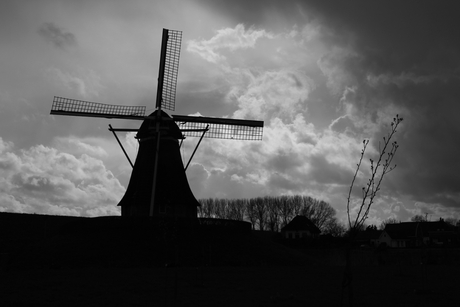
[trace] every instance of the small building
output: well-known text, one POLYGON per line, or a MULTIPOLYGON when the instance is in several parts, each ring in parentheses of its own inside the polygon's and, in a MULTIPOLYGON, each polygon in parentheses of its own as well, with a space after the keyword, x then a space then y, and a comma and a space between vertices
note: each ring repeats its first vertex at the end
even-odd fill
POLYGON ((321 232, 319 229, 311 220, 304 216, 298 215, 292 219, 288 224, 281 229, 281 231, 283 238, 288 239, 317 238, 321 232))
POLYGON ((401 248, 410 247, 419 247, 423 245, 440 246, 454 246, 458 245, 458 234, 456 230, 456 227, 444 222, 443 220, 433 222, 408 222, 392 224, 387 224, 379 239, 379 244, 384 244, 389 247, 401 248))

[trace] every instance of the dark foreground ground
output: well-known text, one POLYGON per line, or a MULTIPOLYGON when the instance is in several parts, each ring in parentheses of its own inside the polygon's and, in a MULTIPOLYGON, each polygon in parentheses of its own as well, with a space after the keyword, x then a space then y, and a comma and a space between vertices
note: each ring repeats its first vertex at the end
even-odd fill
MULTIPOLYGON (((88 219, 0 213, 0 306, 240 306, 340 306, 344 260, 343 248, 331 245, 301 248, 288 248, 273 233, 252 231, 247 229, 207 226, 194 227, 163 223, 153 226, 151 222, 133 221, 124 222, 117 218, 102 218, 88 219)), ((407 250, 387 250, 355 249, 353 253, 355 306, 460 306, 460 249, 407 250)))
MULTIPOLYGON (((39 270, 16 271, 2 272, 1 279, 1 306, 242 306, 340 306, 342 267, 326 266, 309 266, 305 267, 223 267, 201 268, 167 268, 93 269, 39 270)), ((439 266, 429 266, 424 273, 421 267, 355 267, 355 306, 460 306, 458 277, 460 272, 459 267, 439 266)))

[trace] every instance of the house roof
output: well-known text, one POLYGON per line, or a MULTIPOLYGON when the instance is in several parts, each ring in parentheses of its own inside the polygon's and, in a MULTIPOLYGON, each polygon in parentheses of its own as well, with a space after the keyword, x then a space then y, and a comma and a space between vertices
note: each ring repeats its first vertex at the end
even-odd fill
POLYGON ((393 239, 399 239, 411 237, 425 237, 434 232, 448 231, 452 231, 453 226, 446 223, 442 221, 438 221, 434 222, 407 222, 392 224, 387 224, 385 228, 385 232, 393 239))
POLYGON ((311 220, 304 216, 297 215, 297 216, 292 219, 288 224, 281 229, 281 231, 303 231, 307 230, 311 232, 310 233, 314 234, 318 234, 321 232, 319 229, 311 220))

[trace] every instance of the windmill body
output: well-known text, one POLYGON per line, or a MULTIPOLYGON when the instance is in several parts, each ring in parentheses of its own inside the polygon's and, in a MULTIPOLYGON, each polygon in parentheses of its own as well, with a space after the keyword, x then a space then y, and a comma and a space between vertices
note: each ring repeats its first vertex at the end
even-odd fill
MULTIPOLYGON (((162 108, 174 111, 175 105, 175 96, 182 32, 178 31, 163 29, 156 107, 156 111, 146 117, 146 106, 129 106, 105 104, 66 98, 55 96, 51 110, 51 115, 60 115, 139 120, 143 121, 139 129, 116 129, 109 125, 109 130, 113 132, 119 142, 116 132, 137 131, 136 137, 139 143, 139 148, 129 183, 125 194, 120 202, 122 216, 126 217, 153 216, 163 216, 196 218, 199 204, 192 192, 187 180, 180 152, 180 143, 187 137, 201 137, 199 145, 202 137, 239 140, 262 140, 263 121, 203 117, 180 115, 168 115, 162 108)), ((125 153, 121 143, 119 143, 125 153)))
POLYGON ((154 216, 196 217, 199 204, 192 192, 187 180, 179 148, 179 140, 184 138, 179 128, 169 115, 163 111, 157 110, 144 120, 136 136, 139 142, 139 149, 130 180, 125 194, 118 205, 121 206, 122 216, 149 216, 151 202, 153 181, 155 170, 155 161, 154 157, 157 150, 157 135, 156 131, 157 113, 161 111, 160 135, 158 163, 156 167, 157 179, 153 212, 154 216))

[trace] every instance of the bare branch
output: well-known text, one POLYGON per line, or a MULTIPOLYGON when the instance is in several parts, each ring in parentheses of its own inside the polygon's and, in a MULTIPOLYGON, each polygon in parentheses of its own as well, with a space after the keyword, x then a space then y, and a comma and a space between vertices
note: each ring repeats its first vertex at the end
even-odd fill
POLYGON ((391 128, 386 137, 383 137, 383 142, 378 142, 379 152, 377 161, 370 159, 370 177, 365 185, 362 189, 362 200, 357 214, 353 222, 351 218, 350 210, 351 194, 368 144, 369 140, 363 141, 363 149, 354 175, 350 187, 347 200, 347 214, 349 226, 349 229, 359 229, 364 223, 367 218, 378 192, 381 184, 385 175, 394 170, 396 166, 391 164, 399 146, 396 141, 391 143, 391 140, 394 136, 400 123, 404 120, 397 115, 396 116, 391 124, 391 128))

